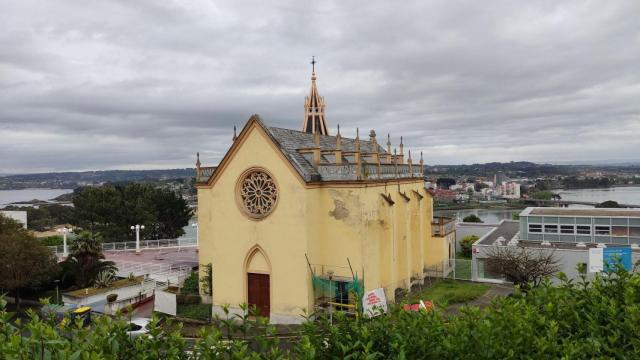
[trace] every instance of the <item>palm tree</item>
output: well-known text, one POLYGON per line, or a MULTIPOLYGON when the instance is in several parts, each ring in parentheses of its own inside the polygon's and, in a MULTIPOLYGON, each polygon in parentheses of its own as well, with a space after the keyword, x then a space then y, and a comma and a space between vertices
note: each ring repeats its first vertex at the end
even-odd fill
POLYGON ((82 231, 70 246, 70 254, 63 265, 65 276, 71 277, 75 280, 75 284, 80 287, 86 287, 92 285, 99 273, 104 271, 112 273, 115 273, 117 269, 114 262, 110 261, 104 261, 104 255, 102 251, 102 238, 100 234, 86 231, 82 231))

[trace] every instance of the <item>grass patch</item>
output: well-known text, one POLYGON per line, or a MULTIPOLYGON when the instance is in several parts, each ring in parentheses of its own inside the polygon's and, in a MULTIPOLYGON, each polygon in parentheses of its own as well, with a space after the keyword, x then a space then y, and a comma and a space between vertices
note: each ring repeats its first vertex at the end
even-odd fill
POLYGON ((457 303, 465 303, 478 298, 484 294, 491 286, 480 284, 461 281, 450 280, 446 279, 438 282, 431 287, 422 289, 422 291, 410 294, 406 301, 414 303, 420 300, 420 299, 429 300, 440 306, 444 306, 457 303))
POLYGON ((209 320, 210 313, 212 305, 210 304, 177 304, 177 316, 191 319, 204 320, 209 320))

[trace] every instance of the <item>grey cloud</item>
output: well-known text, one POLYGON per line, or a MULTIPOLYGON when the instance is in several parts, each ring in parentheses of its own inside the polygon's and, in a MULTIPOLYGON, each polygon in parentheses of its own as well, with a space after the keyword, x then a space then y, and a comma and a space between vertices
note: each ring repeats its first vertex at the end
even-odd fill
POLYGON ((37 2, 27 0, 0 4, 0 155, 0 173, 82 169, 179 167, 192 166, 194 153, 199 150, 206 163, 217 163, 231 143, 232 125, 242 126, 251 114, 258 113, 270 124, 297 129, 301 123, 303 99, 309 89, 309 55, 318 56, 318 86, 327 103, 327 119, 332 129, 339 123, 347 136, 374 127, 381 137, 391 132, 396 144, 402 134, 408 147, 425 153, 425 159, 431 164, 521 160, 543 161, 562 160, 637 159, 640 116, 640 25, 635 15, 640 13, 640 2, 587 3, 582 1, 496 2, 354 2, 134 1, 37 2))

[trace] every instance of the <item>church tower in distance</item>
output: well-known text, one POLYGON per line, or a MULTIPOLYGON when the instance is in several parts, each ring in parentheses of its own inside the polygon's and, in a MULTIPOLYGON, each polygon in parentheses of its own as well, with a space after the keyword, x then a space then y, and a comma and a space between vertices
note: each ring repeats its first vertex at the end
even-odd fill
POLYGON ((302 129, 303 132, 315 134, 318 133, 321 135, 328 135, 328 133, 325 121, 325 105, 324 98, 319 95, 316 85, 315 63, 316 63, 314 56, 311 63, 312 65, 312 71, 310 95, 305 98, 305 105, 304 103, 305 114, 302 129))

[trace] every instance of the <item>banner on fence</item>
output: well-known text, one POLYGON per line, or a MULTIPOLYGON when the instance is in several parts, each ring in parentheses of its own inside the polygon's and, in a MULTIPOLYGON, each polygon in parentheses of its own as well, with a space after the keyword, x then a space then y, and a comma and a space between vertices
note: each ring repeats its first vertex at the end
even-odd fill
POLYGON ((364 316, 369 317, 373 317, 387 312, 387 302, 383 287, 372 290, 365 293, 362 299, 363 310, 364 316))
POLYGON ((616 264, 621 264, 627 271, 631 271, 632 267, 632 252, 630 247, 610 247, 608 248, 593 248, 589 249, 589 272, 597 272, 613 270, 616 264))
POLYGON ((589 248, 589 272, 594 273, 603 271, 604 267, 603 254, 603 248, 589 248))
POLYGON ((171 315, 176 316, 177 311, 177 307, 176 294, 160 290, 156 290, 155 292, 154 307, 154 311, 160 312, 171 315))

